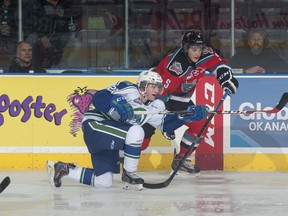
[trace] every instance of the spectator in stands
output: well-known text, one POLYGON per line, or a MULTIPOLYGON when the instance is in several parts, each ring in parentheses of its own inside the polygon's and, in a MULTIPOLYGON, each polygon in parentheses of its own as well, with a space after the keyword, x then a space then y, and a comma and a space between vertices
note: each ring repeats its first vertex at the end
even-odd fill
POLYGON ((23 10, 24 14, 23 18, 24 36, 25 40, 30 34, 40 34, 44 36, 48 39, 50 44, 57 50, 62 51, 67 45, 69 43, 73 42, 77 48, 78 43, 74 36, 75 32, 77 32, 80 24, 80 20, 82 17, 82 7, 80 6, 81 0, 32 0, 26 2, 23 6, 23 10))
POLYGON ((13 1, 9 0, 0 0, 0 21, 1 19, 0 27, 0 31, 1 37, 11 37, 16 35, 17 33, 17 10, 17 6, 13 1))
POLYGON ((243 48, 239 49, 236 53, 230 60, 230 66, 233 68, 242 68, 244 73, 288 73, 288 64, 280 57, 277 54, 272 48, 267 47, 268 42, 267 35, 265 31, 261 29, 252 29, 248 34, 248 38, 247 42, 249 48, 243 48))
POLYGON ((12 60, 9 68, 9 72, 22 73, 30 73, 28 72, 35 73, 44 73, 47 71, 46 70, 40 67, 37 63, 32 61, 32 48, 31 44, 25 41, 22 41, 17 44, 16 57, 12 60))
POLYGON ((55 47, 54 48, 50 42, 49 38, 47 38, 47 36, 35 33, 28 36, 29 37, 25 40, 28 42, 32 45, 33 53, 33 62, 37 62, 41 67, 46 68, 57 67, 62 56, 63 51, 59 50, 58 51, 55 47))

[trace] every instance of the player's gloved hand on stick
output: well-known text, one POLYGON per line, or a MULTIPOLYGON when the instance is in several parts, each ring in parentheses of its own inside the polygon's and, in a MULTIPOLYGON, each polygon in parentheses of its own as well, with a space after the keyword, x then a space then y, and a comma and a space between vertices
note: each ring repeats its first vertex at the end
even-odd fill
POLYGON ((174 132, 162 132, 162 134, 166 139, 171 140, 175 140, 176 137, 174 132))
POLYGON ((182 116, 178 117, 181 119, 185 122, 199 121, 207 118, 208 114, 208 107, 206 106, 200 105, 196 106, 190 105, 187 110, 190 111, 195 111, 191 114, 186 114, 182 116))
POLYGON ((117 113, 119 116, 118 118, 120 121, 127 122, 134 118, 134 112, 132 106, 127 102, 125 98, 119 95, 115 95, 111 100, 110 103, 111 109, 109 112, 116 121, 117 119, 117 113), (115 114, 115 109, 117 112, 116 116, 115 114))
POLYGON ((224 91, 228 90, 230 91, 230 95, 235 93, 239 85, 237 79, 234 77, 232 72, 231 69, 225 68, 219 68, 217 71, 217 79, 219 83, 224 91))

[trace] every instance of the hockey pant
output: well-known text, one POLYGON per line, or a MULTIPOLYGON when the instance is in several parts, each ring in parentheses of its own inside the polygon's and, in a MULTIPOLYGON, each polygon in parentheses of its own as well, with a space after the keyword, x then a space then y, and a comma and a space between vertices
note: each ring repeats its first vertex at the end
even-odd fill
MULTIPOLYGON (((144 136, 144 132, 141 126, 135 125, 134 126, 119 122, 107 120, 101 121, 87 120, 83 123, 82 130, 83 128, 84 139, 91 157, 93 169, 85 169, 84 173, 81 174, 81 178, 82 183, 86 184, 90 184, 94 181, 93 176, 97 177, 102 175, 106 173, 119 173, 120 169, 119 150, 124 150, 124 168, 129 172, 133 172, 137 170, 138 164, 140 157, 141 151, 141 147, 143 140, 144 136)), ((106 174, 112 181, 112 178, 106 174)))

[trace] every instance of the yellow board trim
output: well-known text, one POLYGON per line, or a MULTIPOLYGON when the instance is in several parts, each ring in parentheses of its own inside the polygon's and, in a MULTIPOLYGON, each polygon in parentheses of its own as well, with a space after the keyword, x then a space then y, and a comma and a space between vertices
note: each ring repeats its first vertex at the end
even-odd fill
POLYGON ((286 154, 225 154, 224 157, 224 170, 229 171, 287 171, 288 169, 288 155, 286 154))
MULTIPOLYGON (((92 168, 90 154, 86 153, 82 154, 61 154, 57 153, 49 154, 41 154, 21 153, 23 154, 15 153, 11 153, 7 154, 0 154, 0 170, 11 170, 15 171, 20 170, 46 170, 46 160, 57 161, 72 162, 76 164, 81 167, 88 167, 92 168)), ((142 154, 139 162, 138 171, 161 170, 167 170, 171 169, 171 165, 173 157, 173 153, 169 153, 165 154, 161 153, 150 153, 146 154, 142 154)))
MULTIPOLYGON (((70 162, 75 162, 78 166, 85 167, 92 167, 90 159, 90 155, 87 153, 76 154, 76 153, 67 154, 63 153, 64 154, 55 153, 49 154, 17 153, 7 153, 3 154, 0 154, 0 170, 11 170, 15 171, 20 170, 46 170, 46 160, 70 162)), ((288 171, 288 154, 224 154, 224 170, 227 171, 288 171)), ((173 157, 173 153, 146 153, 141 155, 138 168, 139 171, 154 171, 152 170, 166 171, 171 170, 171 165, 173 157)))

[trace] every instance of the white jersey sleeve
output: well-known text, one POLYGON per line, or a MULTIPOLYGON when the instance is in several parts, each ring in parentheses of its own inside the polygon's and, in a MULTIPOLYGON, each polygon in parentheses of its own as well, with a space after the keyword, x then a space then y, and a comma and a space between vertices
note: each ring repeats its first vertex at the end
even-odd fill
MULTIPOLYGON (((162 131, 163 124, 165 115, 153 114, 146 114, 148 115, 143 115, 145 119, 145 120, 141 125, 145 124, 143 123, 148 123, 157 129, 162 131)), ((163 101, 158 99, 154 101, 147 107, 146 108, 147 111, 165 111, 165 105, 163 101)))

